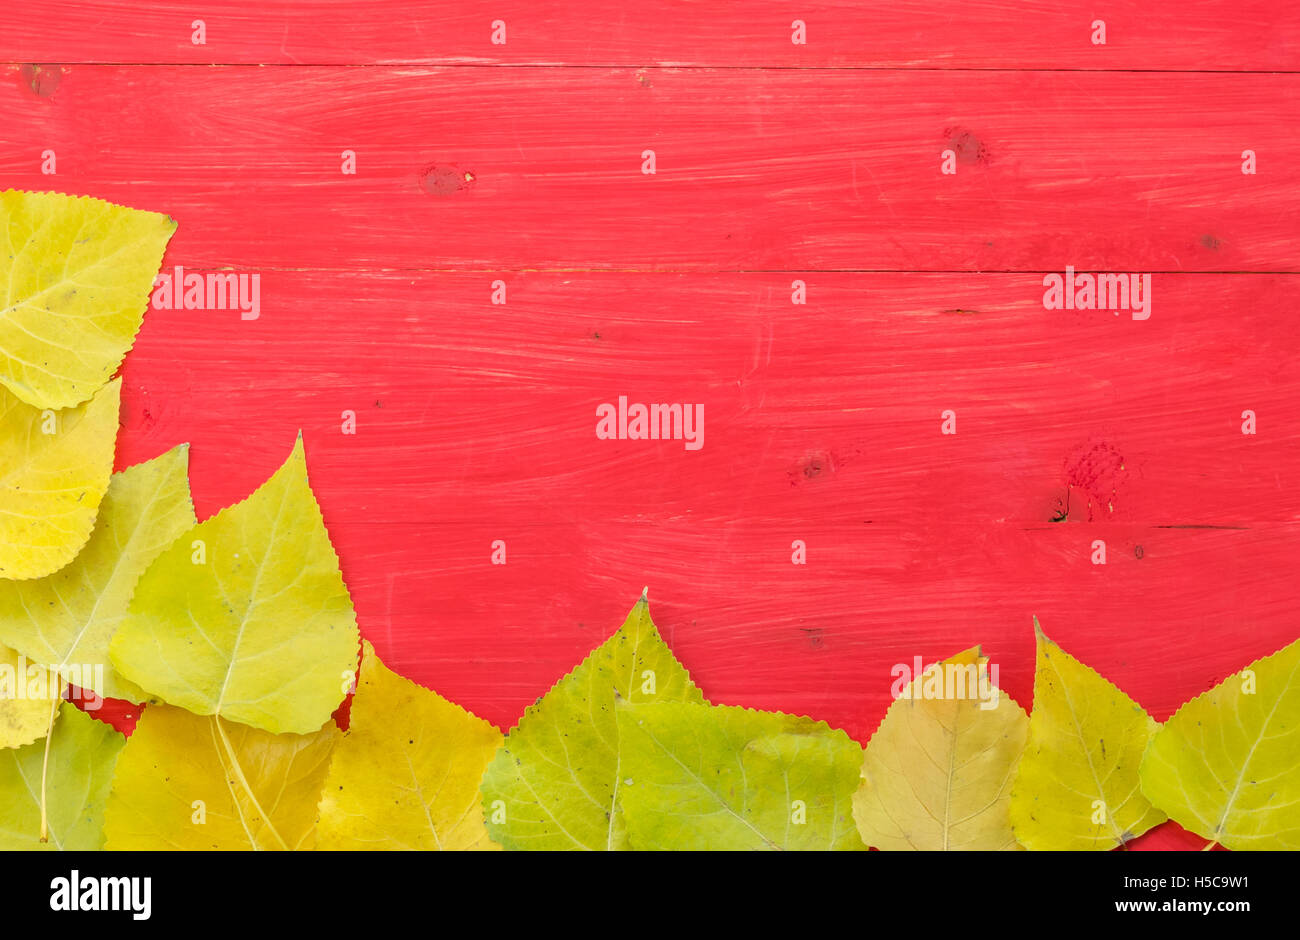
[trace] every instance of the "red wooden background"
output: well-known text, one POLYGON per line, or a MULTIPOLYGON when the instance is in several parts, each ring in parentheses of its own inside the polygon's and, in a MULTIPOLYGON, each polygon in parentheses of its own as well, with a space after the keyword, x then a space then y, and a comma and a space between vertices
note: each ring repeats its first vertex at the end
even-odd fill
MULTIPOLYGON (((310 471, 365 633, 389 665, 504 727, 616 627, 645 584, 661 631, 712 701, 814 714, 866 741, 889 703, 890 667, 983 643, 1010 694, 1031 704, 1034 614, 1048 633, 1163 719, 1187 698, 1300 635, 1294 592, 1299 520, 1300 168, 1295 159, 1300 7, 1283 1, 1079 3, 629 3, 205 2, 55 2, 0 6, 0 172, 3 186, 86 194, 169 213, 181 223, 163 265, 260 274, 261 317, 243 321, 237 311, 151 311, 126 366, 119 468, 190 440, 194 497, 201 518, 244 496, 275 470, 303 428, 310 471), (1066 268, 1154 274, 1152 318, 1042 309, 1042 275, 1066 268), (595 439, 595 405, 618 399, 704 404, 704 446, 595 439), (958 174, 940 175, 940 151, 955 150, 958 174), (940 435, 942 410, 957 412, 958 434, 940 435), (1091 564, 1092 540, 1107 541, 1109 564, 1091 564), (792 540, 807 542, 808 565, 791 565, 792 540), (1258 414, 1258 435, 1239 432, 1244 409, 1258 414), (507 542, 508 564, 489 563, 494 539, 507 542), (807 45, 790 43, 792 20, 807 22, 807 45), (1091 43, 1093 19, 1106 20, 1107 45, 1091 43), (1258 174, 1241 173, 1242 151, 1256 151, 1258 174), (492 21, 506 21, 507 44, 491 44, 492 21), (792 281, 807 283, 807 304, 791 304, 792 281), (657 174, 640 172, 644 149, 656 151, 657 174), (493 281, 506 282, 508 303, 491 304, 493 281), (342 151, 356 152, 356 175, 341 173, 342 151), (341 433, 346 410, 357 413, 357 434, 341 433)), ((1138 841, 1141 849, 1200 845, 1172 823, 1138 841)))

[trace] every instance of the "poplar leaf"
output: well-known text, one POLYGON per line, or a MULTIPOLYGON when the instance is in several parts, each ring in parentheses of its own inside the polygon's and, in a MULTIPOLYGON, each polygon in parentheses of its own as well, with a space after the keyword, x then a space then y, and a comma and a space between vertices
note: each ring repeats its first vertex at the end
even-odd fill
POLYGON ((152 560, 195 522, 187 478, 188 445, 181 445, 154 459, 112 475, 89 541, 74 560, 57 572, 39 580, 0 583, 0 641, 7 642, 30 659, 57 668, 66 681, 97 694, 139 703, 144 696, 138 687, 120 677, 109 662, 109 641, 124 616, 138 578, 152 560))
POLYGON ((1033 708, 1030 714, 1028 740, 1012 787, 1010 816, 1018 842, 1032 850, 1108 850, 1126 842, 1166 819, 1140 792, 1138 774, 1142 754, 1159 725, 1137 703, 1089 667, 1079 662, 1044 635, 1035 619, 1037 650, 1033 708))
POLYGON ((499 730, 446 699, 392 672, 380 661, 368 640, 363 642, 363 657, 357 688, 351 705, 349 728, 336 748, 319 806, 318 849, 389 849, 444 850, 493 849, 479 806, 479 785, 485 769, 504 739, 499 730))
POLYGON ((118 422, 120 380, 114 380, 86 404, 59 412, 45 411, 27 405, 0 387, 0 579, 26 579, 44 577, 68 564, 87 541, 111 476, 118 422))
POLYGON ((110 850, 231 849, 297 850, 314 848, 316 810, 331 755, 340 734, 332 723, 308 735, 274 734, 214 717, 197 716, 180 709, 159 705, 146 707, 117 764, 105 813, 106 848, 110 850))
POLYGON ((638 703, 682 701, 701 702, 704 697, 661 638, 650 617, 644 592, 620 629, 526 711, 488 767, 482 783, 483 804, 491 837, 509 849, 568 849, 617 850, 629 847, 619 805, 623 775, 620 769, 619 728, 615 714, 615 701, 638 703))
POLYGON ((17 749, 0 751, 0 850, 96 850, 103 846, 103 812, 115 764, 125 741, 124 736, 105 723, 96 720, 69 703, 60 705, 57 732, 51 737, 49 767, 46 790, 49 837, 47 843, 40 843, 40 789, 46 742, 39 741, 17 749))
POLYGON ((1029 720, 1019 705, 989 682, 986 659, 975 646, 931 667, 909 683, 889 709, 865 750, 861 784, 854 798, 854 816, 864 843, 883 850, 1017 850, 1008 810, 1012 777, 1024 748, 1029 720))
POLYGON ((37 663, 32 663, 16 651, 0 644, 0 748, 22 747, 46 736, 55 701, 61 698, 63 687, 48 671, 37 663))
POLYGON ((648 705, 619 705, 617 718, 622 750, 622 804, 631 846, 638 850, 864 850, 852 814, 853 795, 858 783, 863 750, 846 734, 814 719, 735 707, 673 703, 648 705))
POLYGON ((1154 804, 1185 828, 1234 850, 1300 850, 1300 644, 1300 640, 1256 662, 1178 708, 1152 740, 1141 766, 1142 791, 1154 804))
POLYGON ((121 675, 162 700, 200 715, 215 715, 273 732, 307 733, 322 727, 345 696, 341 676, 353 674, 359 639, 354 611, 318 506, 308 482, 301 435, 283 466, 249 498, 188 530, 158 556, 140 577, 126 615, 110 645, 110 659, 121 675))
POLYGON ((0 384, 26 403, 40 409, 63 409, 88 400, 117 370, 140 327, 166 245, 177 225, 165 215, 126 208, 93 198, 9 190, 0 193, 0 230, 7 239, 8 252, 0 253, 0 284, 6 296, 0 307, 0 384))

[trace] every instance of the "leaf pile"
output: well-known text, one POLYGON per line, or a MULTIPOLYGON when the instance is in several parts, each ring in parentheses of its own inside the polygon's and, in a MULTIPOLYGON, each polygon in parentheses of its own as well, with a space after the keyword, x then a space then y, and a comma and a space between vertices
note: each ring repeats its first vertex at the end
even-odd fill
POLYGON ((92 199, 8 191, 0 194, 0 222, 12 251, 0 267, 7 297, 0 311, 0 849, 865 850, 1104 850, 1123 845, 1168 818, 1231 849, 1300 848, 1300 640, 1183 705, 1162 727, 1130 697, 1047 638, 1038 626, 1033 709, 1029 714, 993 685, 979 647, 960 652, 907 682, 864 749, 846 734, 812 718, 710 703, 659 635, 643 592, 621 627, 526 710, 509 734, 387 668, 359 633, 353 606, 310 483, 301 434, 281 467, 248 498, 199 523, 189 494, 187 444, 113 475, 120 381, 113 378, 139 328, 173 220, 92 199), (70 688, 146 705, 129 739, 66 700, 70 688), (354 686, 347 732, 331 717, 354 686))

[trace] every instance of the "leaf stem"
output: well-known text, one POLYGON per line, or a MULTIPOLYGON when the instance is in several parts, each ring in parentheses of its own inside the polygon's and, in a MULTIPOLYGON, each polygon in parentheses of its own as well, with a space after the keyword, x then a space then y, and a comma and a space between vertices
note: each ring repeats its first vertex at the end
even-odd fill
MULTIPOLYGON (((230 757, 232 769, 256 810, 263 824, 277 840, 283 850, 289 850, 289 846, 274 827, 269 815, 261 806, 254 791, 245 777, 234 748, 226 734, 219 715, 213 715, 212 720, 230 757)), ((253 837, 252 849, 260 849, 256 842, 256 837, 253 837)))
POLYGON ((47 779, 53 730, 59 707, 63 699, 63 686, 60 682, 59 694, 52 699, 52 706, 47 726, 42 769, 40 795, 40 830, 39 841, 47 844, 49 835, 47 804, 47 779))

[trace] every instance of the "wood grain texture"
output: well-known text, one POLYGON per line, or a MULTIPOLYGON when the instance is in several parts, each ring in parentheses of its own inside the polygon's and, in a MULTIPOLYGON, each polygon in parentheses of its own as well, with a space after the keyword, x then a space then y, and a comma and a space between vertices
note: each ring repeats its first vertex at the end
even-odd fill
POLYGON ((799 522, 811 518, 1028 525, 1047 523, 1068 509, 1070 522, 1240 526, 1300 520, 1300 497, 1287 472, 1300 446, 1300 370, 1290 302, 1300 288, 1298 275, 1164 274, 1154 278, 1152 319, 1139 322, 1104 311, 1044 311, 1038 275, 802 273, 808 304, 791 304, 792 274, 725 275, 268 271, 262 274, 262 316, 245 322, 237 311, 153 310, 127 363, 120 459, 132 462, 189 439, 201 515, 240 498, 285 456, 298 426, 305 428, 314 483, 336 522, 512 525, 642 517, 799 522), (631 401, 701 403, 705 410, 703 448, 691 452, 682 441, 597 440, 596 407, 622 395, 631 401), (1260 434, 1242 435, 1242 410, 1256 411, 1260 434), (957 435, 940 434, 944 409, 957 412, 957 435), (357 434, 341 433, 347 409, 357 413, 357 434), (507 285, 505 305, 490 302, 496 279, 507 285), (240 454, 247 466, 228 466, 230 453, 240 454))
POLYGON ((657 0, 629 4, 607 0, 578 4, 564 0, 469 0, 451 5, 415 0, 314 0, 208 0, 200 5, 186 0, 48 0, 40 5, 13 3, 0 7, 0 60, 26 62, 333 64, 513 64, 833 67, 1244 70, 1295 70, 1300 39, 1300 9, 1285 0, 1190 0, 1112 0, 1102 5, 1076 0, 1047 0, 950 3, 939 0, 907 0, 886 4, 817 0, 746 0, 745 4, 657 0), (1093 21, 1106 22, 1106 45, 1092 44, 1093 21), (794 20, 806 23, 806 45, 791 43, 794 20), (205 22, 205 45, 194 45, 192 23, 200 17, 205 22), (506 23, 505 44, 493 44, 493 23, 506 23))
MULTIPOLYGON (((303 428, 311 477, 366 635, 389 666, 504 727, 616 627, 645 584, 661 631, 712 701, 813 714, 865 741, 886 711, 893 664, 937 660, 979 642, 1016 700, 1031 705, 1035 614, 1050 635, 1162 719, 1188 698, 1300 634, 1291 584, 1300 550, 1300 317, 1300 169, 1293 157, 1300 8, 1277 2, 950 4, 722 4, 416 3, 293 3, 65 2, 0 9, 0 169, 6 186, 85 193, 169 213, 181 222, 163 266, 260 275, 261 316, 244 321, 236 310, 152 310, 125 366, 119 467, 188 441, 199 518, 245 496, 276 469, 303 428), (1043 309, 1043 274, 1065 269, 1153 273, 1152 318, 1043 309), (618 399, 703 404, 705 442, 597 440, 595 407, 618 399), (789 43, 791 19, 808 21, 809 45, 789 43), (209 44, 190 45, 190 21, 205 17, 209 44), (1108 45, 1089 43, 1089 22, 1107 20, 1108 45), (489 43, 491 20, 508 22, 508 44, 489 43), (940 434, 943 409, 957 412, 957 435, 940 434), (957 175, 939 174, 942 150, 955 151, 957 175), (658 173, 641 174, 642 150, 656 150, 658 173), (341 151, 356 151, 357 174, 340 173, 341 151), (1241 174, 1242 151, 1256 151, 1258 174, 1241 174), (1258 434, 1241 434, 1242 411, 1257 413, 1258 434), (807 565, 791 564, 793 540, 807 543, 807 565), (1107 565, 1091 564, 1094 539, 1106 541, 1107 565), (495 539, 507 543, 508 564, 490 563, 495 539), (42 175, 43 150, 57 153, 57 175, 42 175), (791 304, 792 281, 806 283, 807 303, 791 304)), ((1136 848, 1200 847, 1172 822, 1138 840, 1136 848)))
POLYGON ((38 95, 16 67, 0 89, 0 170, 13 187, 41 188, 57 183, 137 206, 164 207, 183 223, 171 246, 177 257, 194 266, 399 269, 884 270, 1061 271, 1065 265, 1111 271, 1300 271, 1300 164, 1291 158, 1293 117, 1300 103, 1300 75, 790 70, 649 70, 541 68, 225 68, 72 66, 49 96, 38 95), (40 173, 46 149, 58 155, 57 180, 40 173), (953 149, 957 175, 941 175, 941 153, 953 149), (356 152, 357 175, 341 173, 343 150, 356 152), (1260 160, 1256 176, 1240 172, 1247 148, 1260 160), (641 173, 646 149, 657 152, 657 174, 641 173))

